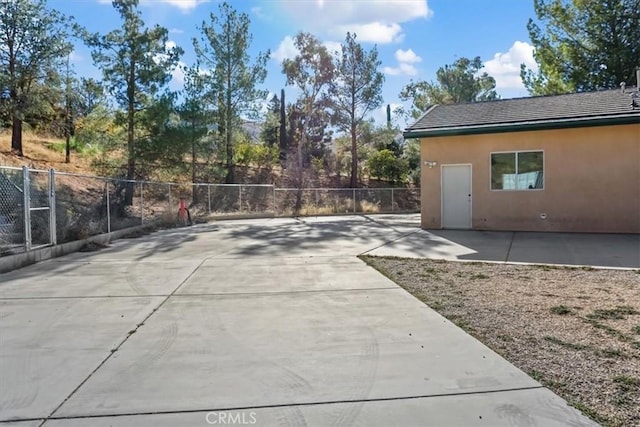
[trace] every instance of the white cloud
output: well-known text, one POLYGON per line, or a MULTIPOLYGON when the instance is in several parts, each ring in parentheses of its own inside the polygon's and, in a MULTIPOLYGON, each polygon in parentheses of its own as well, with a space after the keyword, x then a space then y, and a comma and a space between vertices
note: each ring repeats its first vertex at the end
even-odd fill
MULTIPOLYGON (((188 12, 194 9, 201 4, 210 2, 212 0, 140 0, 141 5, 151 5, 159 3, 164 3, 169 5, 174 6, 180 9, 184 12, 188 12)), ((112 0, 96 0, 101 4, 112 4, 112 0)))
POLYGON ((184 34, 184 30, 176 28, 171 28, 170 30, 169 28, 169 33, 172 34, 184 34))
POLYGON ((285 59, 291 59, 295 57, 299 52, 295 46, 293 37, 287 35, 280 43, 277 49, 274 50, 271 57, 278 62, 281 62, 285 59))
POLYGON ((358 24, 340 25, 335 28, 334 33, 344 35, 348 32, 356 33, 358 41, 385 44, 402 41, 405 35, 402 31, 402 27, 397 23, 392 23, 372 22, 365 24, 358 24))
POLYGON ((414 76, 418 74, 418 71, 414 65, 406 63, 399 63, 397 67, 383 67, 383 72, 388 75, 395 76, 401 75, 414 76))
POLYGON ((255 15, 257 18, 262 19, 267 19, 269 18, 262 8, 262 7, 257 6, 250 8, 251 13, 255 15))
POLYGON ((164 3, 169 5, 174 6, 180 9, 185 13, 190 11, 196 8, 200 4, 207 3, 211 0, 141 0, 140 3, 145 4, 151 5, 159 3, 164 3))
POLYGON ((84 58, 74 50, 69 55, 69 60, 74 63, 81 62, 84 58))
POLYGON ((395 53, 395 57, 399 62, 406 63, 417 63, 422 61, 422 58, 419 56, 411 49, 406 50, 398 49, 395 53))
POLYGON ((168 86, 173 90, 180 90, 184 87, 185 79, 185 69, 187 65, 183 62, 179 61, 177 65, 172 72, 172 78, 168 86))
POLYGON ((331 55, 333 55, 335 51, 336 52, 342 53, 341 43, 340 42, 332 41, 324 41, 326 42, 322 42, 322 43, 326 48, 331 55))
POLYGON ((401 24, 417 19, 425 19, 431 16, 433 12, 429 9, 427 0, 364 1, 360 0, 331 0, 301 1, 279 0, 281 7, 303 31, 307 31, 323 36, 344 38, 346 32, 355 32, 359 40, 364 42, 385 43, 399 42, 403 40, 403 35, 401 24))
MULTIPOLYGON (((171 86, 174 90, 179 82, 179 87, 181 88, 184 82, 184 72, 183 68, 187 65, 181 61, 178 61, 178 65, 171 71, 172 76, 171 86)), ((156 63, 158 63, 163 60, 165 60, 169 57, 165 54, 156 54, 153 58, 156 63)), ((175 42, 171 40, 168 40, 165 45, 166 50, 171 50, 177 46, 175 42)))
POLYGON ((383 72, 388 75, 393 76, 405 75, 408 76, 414 76, 418 74, 418 71, 414 64, 421 62, 422 58, 416 54, 411 48, 406 50, 398 49, 395 53, 395 57, 399 64, 395 67, 391 67, 387 66, 383 68, 383 72))
MULTIPOLYGON (((299 52, 294 43, 294 37, 290 36, 286 36, 281 41, 276 49, 272 52, 271 57, 274 61, 281 62, 285 59, 293 59, 299 52)), ((335 52, 341 52, 341 43, 336 41, 325 41, 321 43, 323 44, 331 55, 335 52)))
POLYGON ((505 93, 517 96, 526 94, 525 89, 520 76, 520 65, 523 63, 530 69, 537 71, 538 68, 533 56, 534 48, 526 42, 516 41, 506 53, 499 52, 494 55, 493 59, 486 61, 482 70, 485 71, 496 80, 496 88, 504 97, 505 93))

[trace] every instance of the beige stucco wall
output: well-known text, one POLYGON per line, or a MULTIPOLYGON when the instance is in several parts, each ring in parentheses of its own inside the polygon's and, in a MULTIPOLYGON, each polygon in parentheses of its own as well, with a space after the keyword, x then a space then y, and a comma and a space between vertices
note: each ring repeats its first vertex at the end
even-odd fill
POLYGON ((472 225, 474 229, 493 230, 640 233, 640 124, 553 130, 426 138, 421 139, 422 172, 421 176, 422 228, 441 228, 441 165, 471 163, 472 167, 472 225), (490 191, 490 152, 517 150, 544 150, 544 189, 529 191, 490 191), (438 165, 432 168, 425 166, 425 160, 437 161, 438 165), (547 219, 540 219, 540 213, 547 213, 547 219))

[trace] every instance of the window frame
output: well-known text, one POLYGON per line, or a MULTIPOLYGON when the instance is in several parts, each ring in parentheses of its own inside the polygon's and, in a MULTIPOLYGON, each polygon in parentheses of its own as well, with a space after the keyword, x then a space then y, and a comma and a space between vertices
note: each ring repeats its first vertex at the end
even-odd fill
POLYGON ((540 191, 544 191, 546 187, 545 158, 546 157, 544 149, 529 149, 525 150, 516 150, 494 151, 490 152, 489 157, 489 190, 492 192, 519 192, 540 191), (521 153, 536 153, 541 151, 542 155, 542 173, 543 171, 542 188, 506 189, 492 189, 492 156, 495 154, 515 154, 515 171, 516 177, 518 172, 518 155, 521 153))

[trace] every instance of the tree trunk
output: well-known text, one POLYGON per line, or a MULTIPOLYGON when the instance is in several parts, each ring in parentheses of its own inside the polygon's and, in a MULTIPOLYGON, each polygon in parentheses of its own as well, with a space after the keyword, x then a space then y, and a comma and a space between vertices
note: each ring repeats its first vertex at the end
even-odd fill
POLYGON ((225 136, 226 140, 226 165, 227 169, 226 182, 227 184, 231 184, 235 183, 235 179, 233 159, 233 150, 230 125, 227 121, 227 127, 225 136))
POLYGON ((192 121, 191 145, 192 151, 192 184, 193 184, 192 189, 192 203, 197 205, 198 201, 198 197, 197 186, 195 185, 197 176, 196 175, 196 152, 195 129, 195 123, 192 121))
POLYGON ((67 129, 66 136, 65 156, 65 163, 70 163, 70 133, 69 129, 67 129))
POLYGON ((297 189, 296 198, 296 203, 294 208, 295 212, 295 215, 299 215, 301 210, 302 204, 303 181, 302 152, 302 141, 299 141, 297 148, 297 158, 296 185, 297 189))
POLYGON ((66 68, 65 109, 65 134, 66 138, 65 153, 65 163, 70 163, 70 148, 71 124, 71 117, 70 94, 70 65, 69 67, 70 55, 67 56, 66 68))
POLYGON ((23 156, 22 137, 22 120, 14 116, 12 122, 12 129, 11 148, 12 152, 13 152, 19 156, 23 156))
POLYGON ((357 131, 355 122, 352 119, 351 130, 351 150, 352 158, 351 167, 351 171, 350 188, 356 188, 358 183, 357 174, 358 168, 357 145, 357 138, 356 131, 357 131))
POLYGON ((311 105, 308 103, 305 109, 305 121, 303 122, 302 133, 301 137, 297 145, 297 192, 295 210, 295 214, 299 215, 302 205, 302 196, 304 184, 303 159, 302 149, 307 146, 308 141, 307 137, 308 127, 308 122, 307 118, 309 117, 311 110, 311 105))
POLYGON ((279 159, 283 167, 286 161, 287 145, 288 147, 287 140, 286 122, 285 101, 285 93, 283 88, 281 92, 280 119, 280 124, 279 147, 280 151, 279 155, 279 159))
MULTIPOLYGON (((232 88, 231 84, 232 82, 232 77, 231 72, 232 64, 228 62, 226 72, 226 95, 225 116, 227 155, 227 172, 226 183, 231 184, 235 183, 235 177, 233 159, 232 132, 232 96, 231 92, 232 88)), ((231 42, 229 38, 229 31, 227 31, 227 46, 230 50, 231 42)), ((227 58, 230 62, 231 52, 227 50, 227 58)))
MULTIPOLYGON (((135 163, 134 119, 135 109, 134 111, 135 83, 135 64, 132 60, 129 72, 128 87, 127 132, 128 157, 127 172, 127 180, 135 180, 135 163)), ((128 182, 126 186, 125 197, 124 203, 126 207, 133 205, 134 182, 128 182)))

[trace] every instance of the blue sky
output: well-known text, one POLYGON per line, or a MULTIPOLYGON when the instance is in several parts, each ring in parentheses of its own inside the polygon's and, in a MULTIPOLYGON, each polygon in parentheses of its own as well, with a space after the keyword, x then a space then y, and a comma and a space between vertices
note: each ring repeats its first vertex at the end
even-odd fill
MULTIPOLYGON (((526 26, 528 19, 534 17, 533 0, 385 0, 235 0, 229 2, 234 8, 249 15, 254 40, 251 48, 253 52, 271 50, 271 58, 268 64, 268 76, 262 88, 278 93, 284 87, 290 99, 296 94, 293 89, 285 87, 285 79, 281 71, 281 60, 296 54, 291 39, 299 30, 313 33, 333 51, 344 38, 347 31, 355 32, 365 48, 377 47, 385 76, 383 94, 385 103, 398 104, 398 92, 412 80, 434 80, 438 68, 459 58, 480 56, 485 64, 486 71, 496 79, 498 92, 504 98, 527 96, 519 77, 519 69, 521 62, 535 67, 526 26)), ((191 39, 199 36, 198 27, 218 10, 218 0, 140 0, 140 10, 146 25, 160 24, 170 30, 169 39, 186 50, 181 62, 190 66, 195 60, 191 39)), ((120 26, 120 19, 109 0, 48 0, 48 6, 73 17, 90 31, 105 33, 120 26)), ((79 43, 72 56, 73 67, 79 76, 101 78, 101 72, 93 67, 90 51, 79 43)), ((175 71, 171 86, 173 90, 181 88, 181 72, 175 71)), ((384 107, 372 114, 377 120, 384 121, 384 107)))

